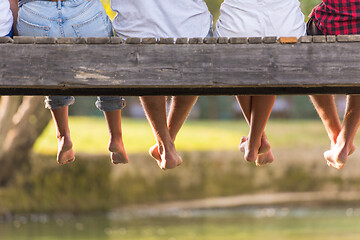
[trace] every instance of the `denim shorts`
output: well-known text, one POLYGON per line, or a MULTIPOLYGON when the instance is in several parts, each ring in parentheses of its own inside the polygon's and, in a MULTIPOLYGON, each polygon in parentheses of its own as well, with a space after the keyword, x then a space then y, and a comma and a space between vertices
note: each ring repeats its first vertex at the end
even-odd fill
MULTIPOLYGON (((26 3, 19 8, 17 29, 20 36, 63 37, 108 37, 112 36, 112 25, 100 0, 72 0, 60 1, 56 2, 50 1, 35 1, 26 3)), ((101 111, 112 111, 122 109, 125 105, 123 97, 118 96, 98 97, 96 105, 101 111)), ((69 96, 49 96, 45 98, 45 108, 54 109, 70 105, 74 102, 74 98, 69 96)))

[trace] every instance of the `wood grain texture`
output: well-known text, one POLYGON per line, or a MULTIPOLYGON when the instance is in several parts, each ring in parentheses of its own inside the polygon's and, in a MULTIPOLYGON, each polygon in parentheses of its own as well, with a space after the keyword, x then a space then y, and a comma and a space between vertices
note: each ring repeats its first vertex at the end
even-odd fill
POLYGON ((2 65, 0 72, 0 95, 125 95, 223 95, 246 94, 306 94, 343 93, 360 94, 360 42, 351 43, 263 44, 112 44, 0 44, 0 61, 2 65))

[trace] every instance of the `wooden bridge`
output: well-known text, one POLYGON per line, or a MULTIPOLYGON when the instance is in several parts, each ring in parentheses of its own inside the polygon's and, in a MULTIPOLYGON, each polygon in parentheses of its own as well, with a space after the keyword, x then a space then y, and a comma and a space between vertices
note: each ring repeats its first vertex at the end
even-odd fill
POLYGON ((108 38, 66 38, 28 37, 0 38, 0 95, 121 95, 125 96, 152 95, 207 95, 274 94, 280 95, 289 94, 360 94, 360 34, 350 36, 308 36, 295 39, 270 37, 260 38, 180 38, 176 39, 168 38, 161 39, 149 38, 130 38, 125 40, 116 37, 108 38))

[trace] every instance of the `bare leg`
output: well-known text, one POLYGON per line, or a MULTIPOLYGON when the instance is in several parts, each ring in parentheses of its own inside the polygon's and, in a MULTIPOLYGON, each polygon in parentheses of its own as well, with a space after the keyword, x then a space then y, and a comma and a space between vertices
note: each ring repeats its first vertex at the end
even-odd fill
MULTIPOLYGON (((240 104, 243 114, 249 126, 250 126, 251 116, 251 110, 252 102, 251 104, 252 97, 250 96, 237 96, 238 103, 240 104)), ((270 150, 271 147, 269 142, 268 142, 266 134, 265 135, 265 131, 261 139, 261 145, 259 151, 260 154, 264 153, 270 150)), ((248 138, 244 136, 243 136, 239 147, 242 152, 246 152, 245 151, 246 142, 248 138)))
POLYGON ((248 161, 255 161, 258 166, 273 162, 274 158, 272 153, 270 149, 270 145, 264 132, 265 127, 271 112, 273 104, 275 100, 275 96, 236 96, 237 99, 242 109, 244 115, 250 127, 249 138, 243 137, 241 141, 240 148, 241 151, 245 152, 245 159, 248 161))
POLYGON ((60 164, 66 164, 74 161, 75 159, 74 153, 72 147, 72 142, 70 136, 70 132, 68 124, 68 108, 68 106, 59 108, 50 110, 55 124, 56 129, 56 133, 58 141, 58 145, 57 162, 60 164))
MULTIPOLYGON (((334 96, 332 95, 311 95, 310 98, 316 110, 324 125, 328 135, 331 142, 331 148, 332 148, 337 145, 337 140, 342 129, 340 119, 339 119, 334 98, 334 96)), ((355 146, 352 144, 348 153, 349 155, 353 153, 355 150, 355 146)), ((344 120, 345 122, 345 117, 344 120)))
MULTIPOLYGON (((151 126, 156 139, 158 148, 158 152, 160 155, 160 160, 156 158, 159 166, 163 169, 169 169, 174 168, 182 163, 182 160, 176 151, 174 143, 170 135, 169 131, 167 127, 166 112, 166 97, 162 96, 153 96, 149 97, 139 97, 145 111, 147 118, 151 126)), ((150 153, 151 155, 151 148, 150 153)))
POLYGON ((123 142, 122 138, 121 121, 121 110, 117 110, 113 111, 105 111, 104 113, 107 123, 110 137, 109 142, 108 148, 111 153, 111 159, 114 164, 118 164, 121 163, 125 164, 129 162, 128 156, 127 156, 123 142))
POLYGON ((339 169, 343 168, 344 165, 347 161, 347 157, 354 151, 354 147, 353 142, 355 135, 360 123, 360 96, 350 95, 347 100, 347 105, 342 127, 340 132, 337 137, 336 142, 331 148, 331 150, 325 152, 324 155, 325 159, 327 160, 329 165, 339 169))
POLYGON ((334 96, 332 95, 311 95, 310 98, 316 110, 324 125, 330 140, 332 144, 335 144, 338 136, 341 130, 341 123, 339 118, 338 115, 335 103, 334 96))
MULTIPOLYGON (((196 96, 174 96, 172 98, 169 113, 167 119, 167 125, 169 132, 171 138, 174 143, 176 138, 176 137, 179 131, 184 123, 190 112, 192 108, 196 102, 198 97, 196 96)), ((160 155, 158 151, 158 145, 156 144, 150 148, 149 151, 150 155, 154 158, 161 161, 160 156, 160 155)))

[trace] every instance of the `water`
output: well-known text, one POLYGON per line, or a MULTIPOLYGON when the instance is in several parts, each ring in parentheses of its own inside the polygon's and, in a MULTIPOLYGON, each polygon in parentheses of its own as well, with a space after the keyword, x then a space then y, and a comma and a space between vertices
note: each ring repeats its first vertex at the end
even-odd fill
POLYGON ((215 240, 225 239, 230 240, 234 239, 259 240, 267 239, 286 240, 303 240, 307 239, 318 240, 330 240, 334 239, 349 240, 360 239, 360 208, 285 208, 275 207, 257 208, 241 208, 185 211, 175 210, 163 212, 153 210, 134 212, 113 212, 101 214, 82 215, 62 214, 51 215, 39 214, 8 216, 0 217, 0 240, 7 240, 49 240, 86 239, 109 240, 113 239, 136 240, 176 240, 180 239, 193 240, 215 240))

